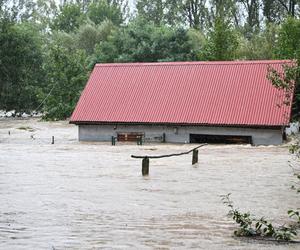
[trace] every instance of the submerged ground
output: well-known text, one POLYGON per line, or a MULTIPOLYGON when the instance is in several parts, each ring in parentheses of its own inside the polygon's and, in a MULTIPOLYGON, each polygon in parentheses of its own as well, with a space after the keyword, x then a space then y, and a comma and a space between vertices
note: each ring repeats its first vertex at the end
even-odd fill
POLYGON ((235 225, 227 215, 228 209, 221 202, 220 195, 231 193, 236 206, 245 211, 250 211, 260 217, 264 216, 281 224, 288 221, 286 210, 299 207, 299 196, 289 190, 293 177, 288 161, 291 157, 286 146, 277 147, 225 146, 209 145, 199 150, 199 163, 195 166, 191 166, 191 155, 154 160, 150 161, 150 176, 146 178, 141 177, 141 160, 130 158, 131 153, 137 155, 178 153, 191 149, 194 145, 182 145, 160 144, 138 146, 134 144, 118 144, 114 147, 107 143, 81 143, 77 141, 77 127, 63 122, 48 123, 35 120, 7 120, 0 120, 0 249, 172 249, 299 249, 299 245, 293 244, 283 245, 237 239, 232 236, 235 225), (51 146, 51 136, 55 136, 55 144, 51 146))

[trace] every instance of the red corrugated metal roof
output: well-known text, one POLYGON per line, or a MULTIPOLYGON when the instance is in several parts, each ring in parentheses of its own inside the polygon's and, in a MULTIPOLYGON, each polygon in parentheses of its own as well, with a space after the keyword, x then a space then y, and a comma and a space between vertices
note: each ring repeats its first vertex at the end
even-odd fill
POLYGON ((282 104, 284 99, 284 92, 273 87, 267 77, 267 71, 268 65, 280 71, 282 63, 288 63, 288 61, 237 61, 235 62, 180 62, 158 63, 97 64, 94 69, 75 109, 71 118, 71 123, 101 123, 105 122, 122 123, 155 123, 188 124, 223 125, 233 126, 237 125, 258 126, 278 126, 285 125, 289 122, 291 106, 282 105, 278 108, 278 104, 282 104))

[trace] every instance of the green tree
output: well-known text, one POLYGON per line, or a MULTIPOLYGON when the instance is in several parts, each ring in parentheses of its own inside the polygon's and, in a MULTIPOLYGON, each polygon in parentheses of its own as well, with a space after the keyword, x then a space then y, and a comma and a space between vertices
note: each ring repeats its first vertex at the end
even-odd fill
MULTIPOLYGON (((48 48, 52 42, 55 42, 64 48, 70 51, 75 50, 76 50, 78 45, 77 46, 76 39, 76 34, 72 33, 68 33, 63 31, 53 31, 51 35, 50 39, 46 45, 46 49, 48 50, 48 48)), ((45 53, 47 54, 47 50, 45 53)))
POLYGON ((220 61, 228 60, 232 60, 236 58, 237 51, 238 47, 238 37, 236 33, 233 29, 230 23, 223 18, 220 16, 215 19, 214 28, 209 32, 208 37, 208 41, 202 53, 201 58, 203 60, 211 60, 215 61, 222 60, 220 61))
POLYGON ((241 27, 244 20, 244 19, 243 15, 239 12, 241 11, 241 7, 239 2, 234 0, 210 0, 210 7, 207 19, 208 19, 208 28, 213 28, 215 24, 217 18, 223 18, 230 23, 234 25, 235 28, 239 30, 241 27))
POLYGON ((197 60, 200 59, 201 61, 201 54, 206 46, 207 44, 207 40, 205 36, 201 31, 194 29, 190 28, 187 33, 190 44, 191 44, 192 52, 196 54, 196 58, 197 60))
MULTIPOLYGON (((285 75, 289 76, 290 79, 291 71, 294 75, 295 87, 294 96, 292 110, 292 114, 294 119, 299 119, 300 115, 300 20, 290 17, 281 25, 279 32, 277 45, 275 51, 278 58, 283 59, 294 59, 296 65, 290 69, 289 67, 285 68, 285 75)), ((273 78, 273 83, 280 83, 278 75, 275 74, 276 78, 273 78)), ((286 85, 287 79, 286 76, 283 80, 283 85, 290 86, 287 83, 286 85)))
POLYGON ((26 21, 31 19, 32 14, 34 11, 36 4, 34 0, 15 0, 11 1, 7 0, 1 0, 0 5, 0 6, 3 12, 4 11, 9 12, 12 18, 16 20, 22 21, 26 21))
POLYGON ((298 0, 262 0, 263 8, 263 14, 268 22, 281 23, 288 16, 295 17, 299 17, 300 11, 300 1, 298 0))
POLYGON ((72 32, 79 28, 80 24, 82 24, 84 19, 85 19, 85 16, 81 9, 81 6, 78 4, 69 3, 71 4, 66 4, 60 7, 60 11, 59 12, 54 19, 51 26, 52 29, 67 32, 72 32))
POLYGON ((166 24, 173 26, 179 25, 183 23, 183 12, 182 14, 183 6, 183 0, 138 0, 136 6, 138 17, 145 20, 149 22, 153 22, 157 25, 161 25, 166 24))
POLYGON ((42 49, 42 42, 43 40, 36 28, 28 23, 20 24, 15 23, 7 17, 3 17, 0 21, 0 108, 5 109, 28 110, 36 108, 38 103, 36 95, 39 88, 43 82, 43 78, 44 72, 42 66, 43 62, 42 49))
POLYGON ((287 15, 291 16, 292 17, 296 17, 299 12, 299 7, 300 3, 299 0, 275 0, 278 4, 282 6, 282 8, 286 11, 287 15))
POLYGON ((41 31, 45 32, 50 29, 49 28, 51 24, 52 20, 52 16, 53 17, 57 15, 58 8, 56 4, 55 0, 37 0, 36 3, 35 8, 32 14, 31 15, 32 21, 41 26, 41 31))
POLYGON ((206 5, 207 0, 185 0, 184 3, 183 7, 184 11, 184 15, 186 18, 189 24, 190 28, 193 28, 199 30, 204 31, 207 22, 209 18, 209 13, 208 9, 206 5))
POLYGON ((274 49, 277 45, 276 41, 278 36, 278 26, 271 23, 269 23, 264 30, 258 33, 254 33, 249 40, 240 33, 239 40, 239 47, 237 53, 237 58, 247 60, 259 60, 272 59, 277 58, 275 54, 274 49))
POLYGON ((145 62, 168 61, 184 61, 196 59, 196 54, 192 49, 192 45, 190 41, 186 30, 179 28, 171 28, 165 25, 158 26, 153 23, 150 23, 139 19, 129 24, 129 26, 122 29, 118 32, 116 32, 105 42, 97 46, 96 53, 97 62, 145 62))
POLYGON ((164 18, 164 23, 169 25, 172 26, 181 26, 184 22, 185 17, 184 19, 183 11, 184 5, 183 0, 166 0, 164 5, 165 9, 164 18))
POLYGON ((123 13, 122 10, 122 5, 124 1, 119 0, 97 0, 99 1, 95 1, 89 6, 88 11, 88 16, 90 19, 92 21, 97 25, 106 20, 110 20, 114 25, 118 26, 123 23, 124 19, 123 13))
POLYGON ((275 51, 276 49, 277 56, 281 59, 300 59, 300 20, 290 17, 288 17, 282 25, 281 25, 278 36, 278 41, 275 51))
POLYGON ((280 23, 283 19, 285 15, 285 12, 282 6, 279 2, 275 0, 263 0, 263 14, 266 19, 267 23, 280 23))
POLYGON ((152 1, 144 0, 138 0, 136 6, 138 13, 139 18, 143 18, 145 20, 154 22, 157 25, 159 25, 163 23, 164 15, 164 11, 163 0, 150 0, 152 1))
POLYGON ((254 33, 258 33, 260 29, 260 17, 259 13, 260 9, 260 0, 238 0, 243 6, 245 10, 246 22, 244 26, 244 31, 246 38, 251 38, 251 37, 254 33))
POLYGON ((44 104, 43 109, 45 113, 45 118, 55 120, 68 118, 74 109, 88 76, 88 71, 85 64, 86 58, 84 51, 80 50, 71 50, 61 45, 59 41, 53 41, 49 46, 47 56, 46 55, 45 68, 47 73, 46 78, 47 84, 41 96, 40 94, 40 99, 44 104))
POLYGON ((84 49, 88 55, 92 55, 94 52, 95 45, 107 40, 109 35, 112 33, 115 28, 115 27, 111 21, 107 20, 105 20, 99 25, 95 25, 94 23, 90 22, 80 26, 78 31, 75 35, 76 43, 77 43, 77 47, 81 49, 84 49))

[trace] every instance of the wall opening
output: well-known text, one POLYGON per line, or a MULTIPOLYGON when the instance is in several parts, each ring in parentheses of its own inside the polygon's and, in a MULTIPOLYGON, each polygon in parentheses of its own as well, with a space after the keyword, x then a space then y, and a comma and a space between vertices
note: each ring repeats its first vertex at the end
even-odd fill
POLYGON ((131 142, 138 141, 140 137, 144 137, 144 133, 132 132, 128 133, 118 133, 117 136, 117 140, 120 141, 124 141, 122 142, 126 141, 131 142))
POLYGON ((203 143, 222 144, 252 144, 252 137, 250 136, 230 135, 219 135, 199 134, 190 134, 190 143, 203 143))

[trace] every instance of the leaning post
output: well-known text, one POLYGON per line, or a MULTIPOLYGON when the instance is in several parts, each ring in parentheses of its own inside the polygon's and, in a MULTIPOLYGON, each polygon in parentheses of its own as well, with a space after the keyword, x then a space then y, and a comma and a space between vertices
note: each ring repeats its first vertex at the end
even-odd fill
POLYGON ((51 144, 54 144, 54 136, 52 136, 52 139, 51 144))
POLYGON ((150 158, 146 157, 144 159, 143 157, 142 164, 142 175, 144 176, 148 176, 149 174, 149 159, 150 158))
POLYGON ((198 150, 196 149, 193 150, 192 159, 192 165, 196 164, 197 162, 198 164, 198 150))
POLYGON ((166 141, 166 135, 167 134, 163 133, 162 138, 162 142, 165 143, 166 141))

